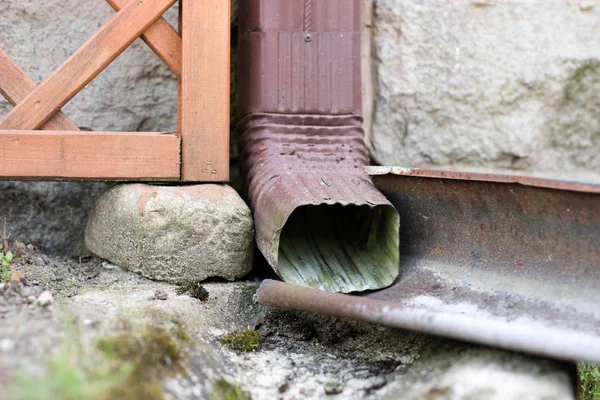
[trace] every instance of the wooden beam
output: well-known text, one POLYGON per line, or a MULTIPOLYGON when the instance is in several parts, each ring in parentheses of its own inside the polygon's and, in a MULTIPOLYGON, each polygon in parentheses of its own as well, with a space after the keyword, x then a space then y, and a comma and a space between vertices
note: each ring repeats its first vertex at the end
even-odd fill
MULTIPOLYGON (((7 53, 0 49, 0 93, 14 106, 28 95, 35 88, 36 83, 28 77, 24 71, 20 67, 7 53)), ((80 129, 61 111, 59 111, 43 125, 41 129, 48 130, 77 131, 80 129)))
POLYGON ((229 63, 230 41, 230 0, 183 0, 181 4, 182 10, 182 19, 181 24, 183 47, 183 57, 180 112, 181 118, 180 133, 182 140, 182 181, 229 181, 229 90, 230 78, 229 63))
MULTIPOLYGON (((181 38, 174 28, 163 18, 160 18, 145 30, 141 37, 144 41, 169 68, 176 76, 180 76, 181 72, 182 54, 182 47, 181 38)), ((106 0, 113 9, 118 12, 122 8, 126 6, 129 0, 106 0)))
POLYGON ((36 129, 41 126, 88 83, 95 77, 167 10, 177 0, 133 0, 112 18, 90 39, 47 78, 43 81, 8 113, 0 122, 0 129, 36 129))
POLYGON ((63 179, 86 180, 178 180, 180 175, 180 138, 173 134, 134 132, 130 133, 114 132, 57 132, 0 130, 0 179, 63 179))

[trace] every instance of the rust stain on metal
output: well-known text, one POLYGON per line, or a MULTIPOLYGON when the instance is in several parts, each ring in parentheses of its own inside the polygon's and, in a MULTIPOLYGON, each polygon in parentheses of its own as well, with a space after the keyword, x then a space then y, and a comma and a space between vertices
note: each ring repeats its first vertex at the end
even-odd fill
POLYGON ((600 361, 600 186, 526 177, 384 167, 368 168, 374 174, 373 181, 399 211, 402 219, 400 246, 402 257, 402 275, 392 287, 360 297, 326 293, 273 282, 265 283, 259 293, 259 300, 264 304, 359 319, 568 360, 600 361))
POLYGON ((246 182, 245 190, 255 218, 257 244, 269 263, 287 281, 334 291, 350 292, 385 287, 393 283, 399 271, 398 237, 399 217, 392 205, 371 183, 363 168, 369 161, 363 138, 361 111, 360 66, 360 2, 356 0, 318 0, 304 1, 246 0, 240 2, 240 74, 239 81, 240 107, 244 115, 240 127, 243 149, 241 157, 246 182))
MULTIPOLYGON (((409 173, 378 175, 373 177, 375 183, 398 209, 403 219, 401 234, 401 254, 408 257, 426 257, 433 262, 444 262, 444 271, 465 279, 475 280, 486 274, 516 275, 525 280, 538 280, 541 275, 544 280, 564 284, 570 283, 580 288, 594 284, 596 288, 600 287, 600 187, 592 185, 526 177, 448 173, 442 178, 440 171, 414 171, 409 173)), ((503 286, 500 278, 496 286, 503 286)))

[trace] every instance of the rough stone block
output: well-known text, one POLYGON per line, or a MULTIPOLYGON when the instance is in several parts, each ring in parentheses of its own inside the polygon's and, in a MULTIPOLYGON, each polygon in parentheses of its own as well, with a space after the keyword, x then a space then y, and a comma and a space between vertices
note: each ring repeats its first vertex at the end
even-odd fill
POLYGON ((555 176, 576 178, 582 173, 600 171, 600 42, 597 35, 600 22, 600 5, 597 1, 529 0, 496 1, 490 0, 442 1, 438 0, 375 0, 373 28, 375 73, 375 109, 372 144, 376 160, 383 164, 408 166, 469 166, 551 173, 555 176))
POLYGON ((203 280, 210 277, 220 277, 230 280, 241 277, 248 273, 252 266, 254 244, 253 237, 253 222, 250 209, 234 190, 228 186, 211 184, 187 186, 154 186, 143 184, 126 184, 113 187, 98 198, 91 212, 85 234, 85 242, 90 251, 115 264, 152 279, 176 283, 203 280))

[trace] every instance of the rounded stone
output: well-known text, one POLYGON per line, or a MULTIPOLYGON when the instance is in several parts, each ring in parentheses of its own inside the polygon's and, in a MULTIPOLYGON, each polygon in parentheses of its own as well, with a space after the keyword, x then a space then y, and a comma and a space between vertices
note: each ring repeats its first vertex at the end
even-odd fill
POLYGON ((99 197, 90 213, 85 235, 85 244, 91 252, 115 264, 152 279, 175 283, 203 280, 212 277, 220 277, 231 280, 244 276, 251 270, 253 258, 253 222, 251 212, 247 205, 231 187, 225 185, 209 184, 186 186, 155 186, 143 184, 124 184, 113 187, 99 197))

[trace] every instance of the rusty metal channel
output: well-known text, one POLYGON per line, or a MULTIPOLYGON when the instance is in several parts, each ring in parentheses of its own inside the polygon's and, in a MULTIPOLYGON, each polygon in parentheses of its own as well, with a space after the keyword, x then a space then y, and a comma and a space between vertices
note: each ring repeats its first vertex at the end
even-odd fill
POLYGON ((337 292, 350 292, 387 287, 393 283, 399 272, 399 217, 393 206, 375 187, 362 167, 369 163, 362 131, 360 69, 360 0, 241 0, 239 4, 240 31, 239 42, 239 107, 243 116, 239 125, 242 149, 241 160, 245 183, 245 193, 254 214, 257 245, 269 263, 285 281, 337 292))
POLYGON ((525 177, 398 168, 375 167, 369 169, 375 184, 399 211, 401 218, 400 250, 401 258, 401 273, 394 285, 382 290, 355 296, 327 292, 275 281, 264 281, 257 297, 263 304, 352 318, 566 360, 600 362, 600 186, 525 177))

